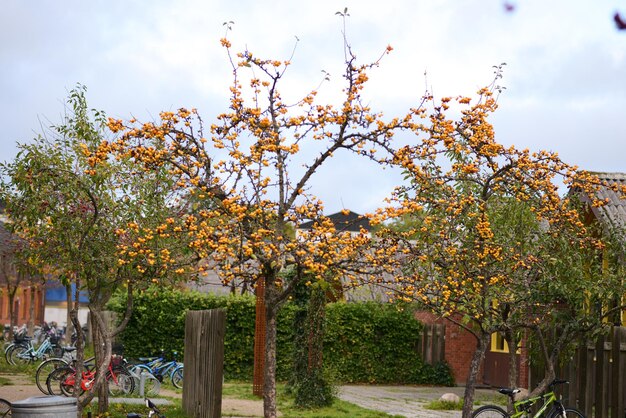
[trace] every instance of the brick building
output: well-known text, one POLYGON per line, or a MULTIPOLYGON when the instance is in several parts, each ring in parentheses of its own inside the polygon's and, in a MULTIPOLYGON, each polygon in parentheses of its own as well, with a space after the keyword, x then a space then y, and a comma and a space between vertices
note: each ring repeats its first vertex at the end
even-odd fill
MULTIPOLYGON (((469 372, 471 360, 477 345, 477 341, 473 335, 456 324, 448 320, 440 318, 429 312, 418 312, 415 317, 424 324, 440 324, 445 325, 445 331, 444 358, 451 368, 457 385, 464 385, 469 372)), ((494 334, 480 369, 478 377, 478 385, 484 385, 502 387, 508 387, 509 357, 507 344, 500 335, 494 334)), ((523 344, 518 353, 518 379, 517 386, 527 388, 529 384, 529 358, 527 349, 523 344)))

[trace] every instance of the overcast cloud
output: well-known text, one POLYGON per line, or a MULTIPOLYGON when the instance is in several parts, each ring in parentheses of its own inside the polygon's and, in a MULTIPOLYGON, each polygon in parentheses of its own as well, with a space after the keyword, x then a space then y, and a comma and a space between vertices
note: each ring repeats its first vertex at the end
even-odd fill
MULTIPOLYGON (((417 103, 427 85, 437 96, 471 94, 491 81, 494 65, 506 62, 503 84, 507 87, 493 120, 499 140, 506 144, 556 151, 567 161, 594 171, 626 171, 624 127, 626 116, 626 31, 616 31, 611 16, 620 7, 626 16, 626 3, 615 0, 508 0, 515 5, 514 13, 505 12, 502 0, 399 0, 387 2, 358 0, 302 2, 285 0, 267 1, 249 0, 225 2, 210 0, 157 1, 4 0, 0 23, 0 117, 4 127, 1 138, 0 161, 14 158, 16 141, 27 142, 45 126, 59 122, 67 92, 78 82, 87 85, 89 105, 115 117, 153 119, 160 111, 194 106, 208 122, 227 104, 230 70, 224 51, 219 44, 226 21, 235 21, 230 36, 235 50, 248 48, 262 57, 287 59, 299 37, 294 63, 282 90, 297 97, 318 85, 324 70, 331 74, 331 83, 324 86, 320 96, 329 101, 337 100, 343 59, 341 19, 334 13, 348 6, 347 35, 360 61, 375 60, 389 43, 395 49, 372 75, 366 95, 374 108, 391 115, 417 103)), ((339 156, 314 179, 311 190, 325 201, 329 213, 345 207, 360 212, 374 211, 391 189, 398 176, 378 169, 367 162, 339 156)))

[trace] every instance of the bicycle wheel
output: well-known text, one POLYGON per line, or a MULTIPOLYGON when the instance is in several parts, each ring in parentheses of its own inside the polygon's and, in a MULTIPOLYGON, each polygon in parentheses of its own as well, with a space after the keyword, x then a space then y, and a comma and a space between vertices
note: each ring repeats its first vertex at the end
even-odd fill
POLYGON ((181 389, 183 386, 183 367, 181 366, 176 369, 173 372, 171 376, 171 381, 174 387, 181 389))
POLYGON ((553 410, 549 416, 549 418, 585 418, 585 417, 581 412, 574 408, 567 408, 566 406, 565 411, 565 415, 556 410, 553 410))
POLYGON ((113 370, 113 374, 111 371, 107 372, 106 378, 108 382, 108 388, 110 396, 118 396, 131 394, 134 390, 135 385, 135 381, 131 373, 125 369, 117 368, 113 370))
POLYGON ((59 368, 68 366, 68 363, 61 359, 57 358, 51 358, 41 363, 37 368, 35 377, 37 386, 41 392, 46 395, 50 395, 47 388, 46 383, 47 377, 55 370, 59 368))
POLYGON ((14 344, 12 344, 4 348, 4 356, 7 363, 10 364, 9 361, 10 352, 17 346, 14 344))
POLYGON ((33 361, 32 357, 29 355, 30 349, 25 347, 16 346, 7 353, 8 357, 7 360, 9 364, 13 365, 22 364, 28 364, 33 361))
POLYGON ((475 410, 472 414, 472 418, 508 418, 509 416, 501 407, 494 405, 485 405, 475 410))
POLYGON ((76 375, 74 368, 67 366, 56 369, 48 375, 46 382, 46 386, 49 394, 57 396, 67 396, 67 393, 73 393, 73 389, 76 375))
POLYGON ((11 415, 11 403, 4 399, 0 399, 0 418, 10 417, 11 415))

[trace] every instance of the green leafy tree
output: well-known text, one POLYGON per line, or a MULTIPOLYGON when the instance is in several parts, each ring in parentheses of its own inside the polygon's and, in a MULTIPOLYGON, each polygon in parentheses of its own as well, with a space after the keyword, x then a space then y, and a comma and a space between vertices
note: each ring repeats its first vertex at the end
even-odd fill
POLYGON ((158 234, 155 228, 181 208, 174 206, 175 198, 170 196, 171 184, 166 170, 157 170, 140 177, 132 175, 133 166, 123 159, 111 159, 96 165, 89 155, 106 138, 104 113, 88 109, 85 97, 85 88, 80 85, 71 91, 68 100, 68 113, 63 123, 30 143, 19 145, 19 151, 14 161, 1 165, 5 180, 2 189, 12 230, 24 239, 26 246, 23 255, 26 261, 55 275, 68 287, 75 283, 76 294, 70 312, 70 317, 78 336, 78 364, 82 365, 84 338, 81 325, 78 321, 79 291, 87 291, 98 370, 94 389, 82 397, 80 405, 85 406, 99 389, 99 411, 107 411, 108 396, 104 377, 111 357, 111 340, 127 323, 132 307, 132 289, 163 278, 164 264, 169 267, 180 260, 173 257, 175 249, 184 238, 158 234), (113 292, 119 288, 126 288, 128 304, 125 318, 116 330, 109 331, 101 315, 113 292), (120 249, 139 232, 155 234, 159 238, 151 241, 151 247, 144 249, 132 266, 119 257, 120 249), (167 242, 168 252, 160 252, 158 245, 167 242))

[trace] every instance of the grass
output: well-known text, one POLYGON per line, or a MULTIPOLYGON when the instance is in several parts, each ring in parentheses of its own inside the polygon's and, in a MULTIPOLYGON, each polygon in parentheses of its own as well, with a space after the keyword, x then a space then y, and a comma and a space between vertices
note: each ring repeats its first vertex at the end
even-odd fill
POLYGON ((463 404, 463 400, 459 400, 458 402, 454 402, 442 400, 434 400, 425 405, 426 409, 435 410, 462 410, 463 404))
POLYGON ((351 417, 356 418, 403 418, 399 415, 390 415, 382 412, 365 409, 344 401, 338 399, 334 401, 333 405, 329 407, 313 410, 303 410, 295 407, 292 400, 287 401, 279 399, 279 405, 278 409, 282 413, 284 418, 347 418, 351 417))
MULTIPOLYGON (((132 404, 110 403, 108 413, 104 416, 112 418, 125 418, 127 414, 132 412, 140 414, 142 417, 146 417, 149 411, 148 408, 141 404, 132 404)), ((172 405, 159 405, 158 408, 167 418, 189 418, 182 410, 180 399, 172 399, 172 405)), ((98 417, 97 410, 97 402, 92 402, 88 407, 83 410, 84 417, 89 412, 91 412, 93 417, 98 417)))
POLYGON ((502 406, 507 406, 507 400, 506 396, 494 393, 493 395, 476 395, 474 402, 475 405, 479 405, 494 404, 502 406))
POLYGON ((223 398, 241 399, 248 400, 259 400, 260 398, 252 393, 252 385, 248 383, 244 382, 227 382, 223 385, 222 392, 223 398))
POLYGON ((8 386, 13 384, 11 380, 0 376, 0 387, 3 386, 8 386))

